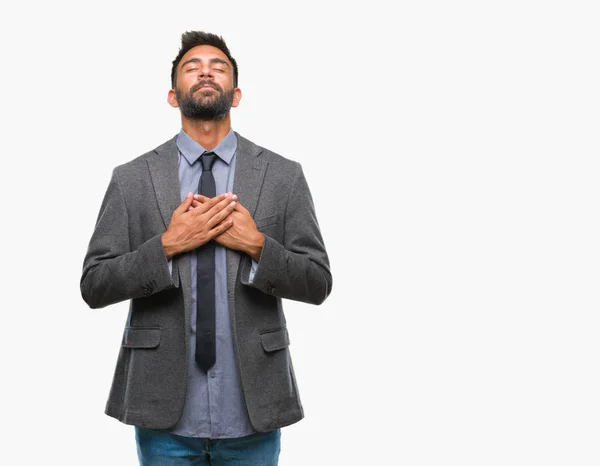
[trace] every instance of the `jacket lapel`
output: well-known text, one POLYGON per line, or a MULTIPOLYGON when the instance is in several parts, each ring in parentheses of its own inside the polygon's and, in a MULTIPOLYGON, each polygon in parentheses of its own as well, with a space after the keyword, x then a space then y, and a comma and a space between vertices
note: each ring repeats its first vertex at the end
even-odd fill
POLYGON ((169 224, 174 210, 178 207, 181 202, 180 195, 180 187, 178 169, 178 151, 175 137, 162 145, 155 149, 154 157, 149 157, 148 162, 149 168, 160 212, 166 229, 169 224))
POLYGON ((249 210, 251 215, 253 215, 257 205, 261 184, 266 171, 266 165, 259 156, 262 152, 261 148, 236 133, 238 140, 238 146, 236 154, 236 163, 233 192, 238 195, 240 201, 245 208, 249 210))
MULTIPOLYGON (((253 217, 257 206, 261 185, 266 172, 267 163, 262 160, 259 156, 263 149, 236 133, 238 143, 236 154, 236 161, 233 191, 238 197, 240 202, 250 213, 253 217)), ((228 290, 233 291, 238 273, 239 265, 241 254, 236 251, 227 249, 227 266, 228 290)))
MULTIPOLYGON (((179 155, 175 137, 155 149, 154 157, 148 157, 148 165, 160 212, 166 229, 170 222, 174 211, 181 203, 178 161, 179 155)), ((186 335, 189 335, 189 329, 191 302, 191 267, 189 254, 185 253, 175 256, 172 262, 174 280, 178 275, 183 294, 185 314, 186 335)))

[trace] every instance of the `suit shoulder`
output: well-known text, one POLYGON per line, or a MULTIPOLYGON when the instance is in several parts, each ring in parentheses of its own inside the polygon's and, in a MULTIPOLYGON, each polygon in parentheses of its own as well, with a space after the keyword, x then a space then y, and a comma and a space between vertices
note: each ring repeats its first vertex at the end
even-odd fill
POLYGON ((263 156, 268 159, 269 163, 275 163, 283 167, 291 169, 296 170, 300 168, 300 163, 296 161, 281 155, 280 154, 265 148, 261 148, 263 149, 262 157, 263 156))
POLYGON ((120 174, 125 174, 133 172, 138 172, 140 168, 146 168, 148 159, 154 157, 159 153, 172 150, 176 150, 176 136, 166 141, 155 148, 128 161, 122 164, 118 165, 113 169, 120 174))
POLYGON ((292 170, 296 170, 300 169, 300 163, 289 158, 285 157, 278 153, 252 142, 236 133, 238 137, 238 142, 246 154, 247 153, 263 156, 269 163, 274 163, 286 169, 292 170))

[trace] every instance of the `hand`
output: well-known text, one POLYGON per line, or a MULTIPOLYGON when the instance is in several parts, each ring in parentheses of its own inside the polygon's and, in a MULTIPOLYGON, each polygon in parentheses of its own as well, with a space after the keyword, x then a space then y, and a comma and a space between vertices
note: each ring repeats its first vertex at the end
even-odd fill
POLYGON ((161 237, 166 256, 170 259, 174 255, 191 250, 213 239, 224 232, 232 226, 233 220, 227 218, 232 212, 236 204, 237 196, 227 193, 211 198, 205 198, 205 202, 195 208, 190 209, 194 200, 193 194, 190 192, 174 212, 166 232, 161 237))
MULTIPOLYGON (((248 210, 238 201, 229 215, 226 221, 232 221, 232 225, 224 231, 220 233, 213 239, 218 243, 228 248, 244 252, 251 256, 254 260, 258 261, 260 257, 264 243, 264 235, 259 232, 253 219, 248 210)), ((210 198, 197 194, 193 196, 193 200, 191 204, 191 209, 196 210, 210 201, 210 198)))

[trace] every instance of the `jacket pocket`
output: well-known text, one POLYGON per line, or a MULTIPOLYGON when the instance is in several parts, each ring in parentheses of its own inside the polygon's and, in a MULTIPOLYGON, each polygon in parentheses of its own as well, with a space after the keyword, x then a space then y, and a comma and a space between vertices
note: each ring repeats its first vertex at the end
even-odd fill
POLYGON ((160 342, 161 328, 159 327, 126 327, 124 332, 122 344, 123 347, 132 348, 157 348, 160 342))
POLYGON ((278 221, 278 215, 279 214, 275 213, 258 219, 255 219, 255 224, 258 229, 267 227, 276 224, 278 221))
POLYGON ((271 352, 279 350, 288 347, 290 343, 289 340, 289 336, 288 332, 286 328, 280 329, 268 332, 263 333, 259 334, 263 348, 267 352, 271 352))

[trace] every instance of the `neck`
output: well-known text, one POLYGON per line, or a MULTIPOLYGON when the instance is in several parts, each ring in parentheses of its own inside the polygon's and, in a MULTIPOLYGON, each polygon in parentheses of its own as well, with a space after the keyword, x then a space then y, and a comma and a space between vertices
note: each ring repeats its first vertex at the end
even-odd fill
POLYGON ((230 115, 228 113, 223 119, 219 120, 204 121, 198 120, 190 120, 182 116, 182 128, 189 136, 207 150, 213 150, 218 144, 228 133, 231 127, 230 115))

